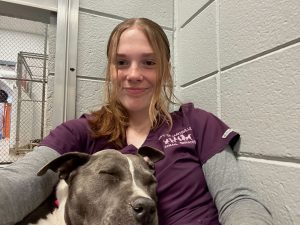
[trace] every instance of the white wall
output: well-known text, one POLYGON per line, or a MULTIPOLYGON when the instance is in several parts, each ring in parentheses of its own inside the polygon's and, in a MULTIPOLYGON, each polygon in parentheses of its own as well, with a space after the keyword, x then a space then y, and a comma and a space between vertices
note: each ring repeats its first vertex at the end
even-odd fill
POLYGON ((276 1, 266 0, 260 1, 242 0, 203 0, 199 1, 189 0, 184 1, 176 0, 175 5, 175 69, 177 84, 177 95, 184 101, 193 101, 197 106, 212 112, 219 116, 225 122, 240 133, 242 137, 239 162, 250 182, 250 185, 260 193, 262 199, 272 211, 276 225, 293 225, 300 224, 300 130, 300 4, 299 0, 282 0, 276 1))

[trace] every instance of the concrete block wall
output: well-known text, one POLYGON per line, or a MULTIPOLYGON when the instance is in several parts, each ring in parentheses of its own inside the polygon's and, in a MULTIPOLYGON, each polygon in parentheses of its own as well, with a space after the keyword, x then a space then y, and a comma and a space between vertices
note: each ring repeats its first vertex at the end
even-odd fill
POLYGON ((99 107, 103 103, 103 98, 106 57, 106 47, 107 41, 112 30, 116 25, 126 18, 137 17, 147 17, 159 23, 165 30, 171 43, 173 39, 173 13, 174 9, 173 0, 160 1, 132 0, 117 1, 115 0, 80 0, 79 21, 78 54, 77 90, 76 111, 77 118, 81 114, 99 107))
POLYGON ((249 185, 258 191, 259 196, 272 212, 276 225, 296 225, 300 223, 300 111, 300 2, 296 0, 281 0, 277 1, 265 0, 261 1, 243 0, 197 0, 175 0, 174 23, 175 30, 174 37, 174 58, 177 96, 184 102, 191 101, 197 106, 214 113, 242 135, 239 162, 244 174, 249 180, 249 185))

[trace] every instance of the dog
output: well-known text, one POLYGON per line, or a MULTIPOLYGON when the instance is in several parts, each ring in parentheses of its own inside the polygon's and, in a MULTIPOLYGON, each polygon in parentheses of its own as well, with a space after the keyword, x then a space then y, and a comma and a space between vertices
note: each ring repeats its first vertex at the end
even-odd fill
POLYGON ((139 148, 138 154, 123 154, 118 151, 110 149, 100 151, 91 155, 85 153, 75 152, 67 153, 55 159, 42 168, 38 173, 39 176, 45 174, 48 169, 58 173, 60 180, 57 187, 57 198, 59 202, 59 207, 49 214, 46 219, 41 219, 35 224, 40 225, 145 225, 158 225, 157 211, 156 206, 157 201, 156 194, 156 188, 157 182, 154 173, 154 163, 162 159, 165 155, 157 150, 147 147, 139 148))

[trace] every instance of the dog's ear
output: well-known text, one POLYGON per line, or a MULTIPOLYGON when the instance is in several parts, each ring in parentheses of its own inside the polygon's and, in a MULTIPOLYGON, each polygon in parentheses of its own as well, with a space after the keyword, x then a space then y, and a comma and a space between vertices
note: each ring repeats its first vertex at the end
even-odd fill
POLYGON ((90 159, 91 155, 85 153, 75 152, 71 152, 62 155, 45 165, 36 175, 41 176, 46 173, 49 169, 53 171, 58 173, 60 178, 63 179, 67 180, 71 172, 80 166, 84 164, 90 159))
POLYGON ((157 162, 165 157, 164 153, 156 149, 146 146, 141 146, 143 147, 139 148, 138 153, 139 154, 144 157, 148 157, 152 162, 157 162))

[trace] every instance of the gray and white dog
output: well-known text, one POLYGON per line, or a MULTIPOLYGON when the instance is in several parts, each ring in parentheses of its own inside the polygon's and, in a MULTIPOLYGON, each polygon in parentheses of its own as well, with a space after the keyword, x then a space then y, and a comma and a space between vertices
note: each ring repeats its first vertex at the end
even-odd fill
POLYGON ((57 158, 49 163, 41 169, 38 175, 43 175, 49 169, 58 173, 61 180, 57 187, 57 196, 60 206, 56 209, 44 219, 39 220, 37 224, 42 225, 146 225, 158 225, 156 206, 156 187, 157 183, 154 174, 153 163, 163 158, 164 154, 152 148, 144 147, 139 150, 138 155, 127 154, 123 154, 115 150, 102 150, 92 155, 76 152, 67 153, 57 158))

